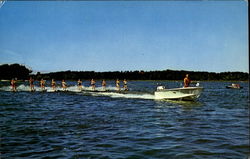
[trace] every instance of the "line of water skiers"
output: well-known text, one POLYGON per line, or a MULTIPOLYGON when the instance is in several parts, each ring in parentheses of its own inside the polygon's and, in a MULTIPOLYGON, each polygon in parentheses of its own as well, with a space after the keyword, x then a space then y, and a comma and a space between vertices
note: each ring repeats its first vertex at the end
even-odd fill
MULTIPOLYGON (((30 90, 31 91, 35 91, 34 84, 35 79, 30 78, 29 80, 30 90)), ((17 79, 12 79, 11 81, 11 85, 12 91, 17 91, 16 86, 17 79)), ((40 86, 42 91, 45 91, 46 81, 42 79, 40 81, 40 86)), ((67 84, 65 80, 62 80, 61 85, 61 86, 64 92, 65 91, 67 90, 67 84)), ((54 91, 56 91, 57 84, 55 80, 53 79, 52 78, 51 85, 51 86, 54 91)), ((95 90, 96 84, 95 86, 96 82, 93 78, 92 80, 91 78, 90 85, 93 91, 95 90)), ((77 85, 79 90, 83 90, 83 85, 81 80, 80 79, 77 81, 77 85)), ((125 91, 128 91, 127 81, 125 78, 123 81, 123 87, 125 91)), ((119 91, 121 90, 119 78, 118 80, 117 78, 116 83, 116 87, 117 91, 119 91)), ((102 87, 103 91, 106 91, 106 81, 104 80, 102 80, 102 87)))

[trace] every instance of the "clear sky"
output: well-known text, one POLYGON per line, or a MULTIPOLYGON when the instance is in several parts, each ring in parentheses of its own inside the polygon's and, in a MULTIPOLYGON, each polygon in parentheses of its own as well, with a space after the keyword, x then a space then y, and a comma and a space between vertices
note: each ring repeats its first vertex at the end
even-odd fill
POLYGON ((16 1, 7 1, 0 9, 0 64, 9 63, 20 63, 29 66, 35 71, 47 72, 72 70, 77 71, 106 71, 161 70, 170 69, 179 70, 202 71, 220 72, 229 71, 240 71, 249 72, 248 68, 249 64, 248 57, 248 5, 246 1, 127 1, 51 1, 41 1, 37 2, 33 1, 20 2, 16 1))

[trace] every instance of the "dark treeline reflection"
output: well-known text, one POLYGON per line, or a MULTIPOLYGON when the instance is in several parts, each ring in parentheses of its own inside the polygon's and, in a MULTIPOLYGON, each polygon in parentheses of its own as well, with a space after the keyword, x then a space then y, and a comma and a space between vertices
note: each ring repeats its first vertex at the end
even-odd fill
POLYGON ((66 71, 46 73, 42 73, 38 72, 37 74, 31 74, 32 70, 25 67, 25 66, 18 64, 13 64, 11 65, 5 64, 0 66, 0 79, 7 79, 16 78, 24 80, 29 78, 31 76, 39 81, 41 78, 45 79, 51 79, 60 80, 64 79, 66 80, 89 79, 117 79, 140 80, 182 80, 185 76, 185 74, 189 73, 192 80, 249 80, 249 73, 241 72, 223 72, 219 73, 211 72, 203 72, 179 70, 173 70, 151 71, 145 71, 141 70, 131 71, 120 71, 106 72, 84 71, 69 71, 71 70, 66 71))

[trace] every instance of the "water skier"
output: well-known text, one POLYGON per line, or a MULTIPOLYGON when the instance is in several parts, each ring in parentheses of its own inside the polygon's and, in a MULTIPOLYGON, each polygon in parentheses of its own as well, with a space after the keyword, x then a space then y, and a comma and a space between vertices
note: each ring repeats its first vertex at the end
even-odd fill
POLYGON ((45 91, 45 80, 41 79, 40 84, 42 92, 43 91, 45 91))
POLYGON ((118 78, 116 81, 116 87, 117 91, 120 91, 120 82, 118 78))
POLYGON ((67 84, 64 79, 63 81, 62 79, 62 85, 63 91, 66 91, 67 89, 67 84))
POLYGON ((92 79, 91 82, 92 90, 95 90, 95 83, 96 83, 94 79, 92 79))
POLYGON ((31 78, 33 77, 30 77, 29 81, 30 87, 30 91, 32 91, 30 92, 35 91, 34 86, 34 79, 31 78))
POLYGON ((16 89, 16 79, 12 79, 11 82, 11 88, 13 89, 10 89, 14 92, 18 91, 16 89))
POLYGON ((82 82, 80 79, 78 79, 77 84, 79 90, 82 90, 83 89, 82 82))
POLYGON ((128 91, 127 80, 125 78, 123 82, 124 84, 124 86, 123 87, 125 91, 128 91))
POLYGON ((56 91, 56 81, 55 83, 54 79, 52 79, 51 84, 53 90, 56 91))
POLYGON ((102 80, 102 88, 105 92, 106 90, 106 81, 104 80, 102 80))

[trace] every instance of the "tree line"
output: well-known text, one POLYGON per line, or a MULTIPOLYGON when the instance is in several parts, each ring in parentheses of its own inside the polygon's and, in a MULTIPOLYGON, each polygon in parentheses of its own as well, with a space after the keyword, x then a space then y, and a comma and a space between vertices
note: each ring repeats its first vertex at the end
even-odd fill
POLYGON ((9 80, 13 78, 21 79, 22 80, 27 79, 32 72, 32 70, 27 68, 26 66, 18 64, 2 64, 4 65, 0 65, 0 79, 3 80, 9 80))
POLYGON ((43 79, 48 80, 52 79, 59 80, 65 79, 66 80, 76 80, 80 79, 84 80, 95 79, 102 79, 111 80, 116 79, 139 80, 183 80, 186 74, 190 74, 191 80, 240 80, 244 81, 249 80, 249 73, 243 72, 225 72, 217 73, 213 72, 197 71, 173 70, 151 71, 135 70, 137 71, 118 71, 106 72, 84 71, 65 71, 46 73, 41 73, 39 72, 35 74, 31 74, 32 70, 25 67, 25 66, 18 64, 13 64, 11 65, 5 64, 0 66, 0 79, 6 79, 18 78, 19 80, 23 80, 27 79, 31 76, 37 80, 43 79))

